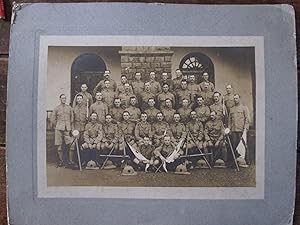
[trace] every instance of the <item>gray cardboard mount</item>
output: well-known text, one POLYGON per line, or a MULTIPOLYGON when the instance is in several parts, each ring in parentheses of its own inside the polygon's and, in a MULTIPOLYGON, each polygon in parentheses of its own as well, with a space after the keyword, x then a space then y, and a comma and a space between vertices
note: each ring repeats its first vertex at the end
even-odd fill
POLYGON ((229 6, 187 5, 161 4, 91 3, 93 4, 26 4, 17 6, 13 17, 11 31, 8 89, 7 128, 7 166, 9 223, 15 225, 53 225, 68 224, 77 225, 108 224, 112 225, 121 224, 178 225, 187 224, 191 225, 200 224, 212 225, 217 224, 252 225, 281 225, 292 224, 295 192, 297 95, 295 29, 294 10, 290 5, 229 6), (137 35, 172 36, 264 36, 265 100, 265 115, 262 115, 265 121, 265 164, 264 199, 212 199, 143 199, 89 198, 37 198, 37 151, 42 150, 37 148, 37 118, 39 42, 41 35, 137 35))

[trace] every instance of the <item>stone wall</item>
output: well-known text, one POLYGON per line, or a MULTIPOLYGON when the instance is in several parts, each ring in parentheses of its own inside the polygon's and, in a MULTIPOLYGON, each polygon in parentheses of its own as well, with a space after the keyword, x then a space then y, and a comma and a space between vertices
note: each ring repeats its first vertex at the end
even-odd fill
POLYGON ((162 72, 167 72, 171 78, 171 59, 174 52, 170 50, 170 47, 156 47, 150 46, 152 47, 140 46, 132 47, 124 46, 119 53, 121 57, 121 71, 122 75, 127 75, 128 79, 133 79, 136 72, 141 72, 142 76, 142 80, 147 80, 151 71, 155 71, 157 75, 157 79, 159 80, 162 72))

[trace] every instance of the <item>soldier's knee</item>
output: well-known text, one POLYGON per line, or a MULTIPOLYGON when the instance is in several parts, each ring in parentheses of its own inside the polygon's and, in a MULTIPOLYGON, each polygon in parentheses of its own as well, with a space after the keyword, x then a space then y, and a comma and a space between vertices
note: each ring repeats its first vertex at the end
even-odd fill
POLYGON ((96 149, 99 150, 101 149, 101 144, 99 142, 96 146, 96 149))

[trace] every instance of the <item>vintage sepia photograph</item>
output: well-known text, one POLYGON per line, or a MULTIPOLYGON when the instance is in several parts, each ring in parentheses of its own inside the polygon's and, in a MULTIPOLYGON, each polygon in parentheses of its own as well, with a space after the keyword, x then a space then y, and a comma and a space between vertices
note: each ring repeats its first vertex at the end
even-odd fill
MULTIPOLYGON (((108 37, 102 46, 94 36, 90 44, 86 38, 82 45, 77 39, 64 39, 56 44, 51 44, 59 39, 50 38, 49 44, 40 45, 40 64, 46 73, 41 80, 42 84, 39 89, 42 103, 40 109, 44 137, 40 141, 45 141, 39 151, 42 157, 37 169, 45 188, 67 187, 144 187, 148 189, 160 187, 177 188, 176 191, 183 191, 187 188, 200 188, 199 190, 214 188, 256 188, 263 175, 263 157, 257 157, 258 104, 263 104, 264 96, 256 96, 265 92, 256 85, 262 78, 257 76, 258 56, 263 50, 251 42, 251 38, 207 38, 198 40, 169 37, 171 42, 157 38, 142 37, 135 39, 133 35, 126 44, 122 38, 112 41, 108 37)), ((264 146, 260 144, 259 151, 262 156, 264 146)))

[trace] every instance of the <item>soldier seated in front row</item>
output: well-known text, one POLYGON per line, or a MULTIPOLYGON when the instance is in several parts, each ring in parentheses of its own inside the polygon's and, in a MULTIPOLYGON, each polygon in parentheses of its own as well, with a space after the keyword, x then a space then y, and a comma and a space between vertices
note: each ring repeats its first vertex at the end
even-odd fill
POLYGON ((157 114, 157 121, 152 124, 153 140, 155 148, 156 146, 157 148, 161 144, 164 137, 165 136, 170 132, 169 129, 169 125, 168 123, 164 121, 164 117, 163 113, 159 112, 157 114))
POLYGON ((145 136, 142 143, 138 148, 139 151, 147 160, 138 159, 136 156, 133 161, 134 162, 136 166, 135 166, 137 170, 145 170, 147 173, 148 169, 148 168, 152 167, 154 160, 154 153, 153 155, 154 148, 151 142, 150 137, 146 136, 145 136))
MULTIPOLYGON (((119 155, 123 152, 119 151, 118 144, 119 135, 118 134, 118 125, 115 123, 113 123, 112 115, 108 114, 105 117, 105 121, 102 126, 103 130, 103 138, 101 144, 101 154, 104 155, 115 155, 115 154, 119 155)), ((119 162, 120 161, 116 158, 109 158, 109 160, 113 161, 114 164, 118 164, 119 162)), ((106 158, 101 158, 101 164, 105 159, 106 158)))
MULTIPOLYGON (((186 128, 187 133, 188 131, 188 136, 187 147, 188 151, 187 154, 189 155, 198 154, 202 153, 200 151, 203 153, 207 153, 203 147, 203 139, 204 135, 203 133, 204 131, 202 123, 197 119, 197 115, 195 111, 191 111, 190 116, 190 121, 187 123, 186 128)), ((192 157, 190 158, 193 163, 194 165, 198 159, 202 157, 201 156, 199 157, 192 157)))
POLYGON ((131 116, 129 112, 128 111, 124 111, 123 114, 123 121, 118 125, 120 137, 119 142, 119 149, 120 151, 125 149, 127 143, 133 146, 134 147, 136 147, 135 142, 135 138, 134 134, 135 130, 135 124, 130 118, 131 116))
POLYGON ((224 127, 222 121, 216 119, 216 113, 217 112, 213 111, 210 114, 210 118, 205 125, 204 133, 205 137, 204 148, 209 148, 212 152, 213 154, 211 158, 213 159, 211 162, 215 164, 216 160, 225 166, 225 162, 227 162, 227 150, 225 146, 224 137, 224 127), (222 161, 219 160, 221 159, 222 161))
POLYGON ((170 130, 172 134, 171 138, 172 142, 176 145, 180 142, 180 140, 184 139, 186 136, 186 128, 184 124, 180 122, 181 118, 180 114, 179 113, 175 113, 173 116, 173 121, 170 125, 170 130))
POLYGON ((82 144, 83 152, 82 151, 83 162, 84 166, 89 160, 97 161, 97 154, 96 150, 100 150, 101 141, 103 137, 102 126, 99 122, 98 124, 98 118, 96 113, 92 113, 90 116, 90 121, 86 124, 84 134, 83 133, 84 139, 84 143, 82 144))

